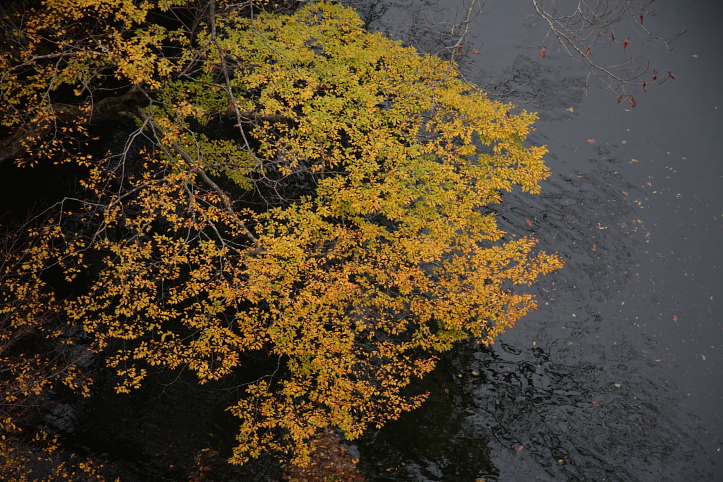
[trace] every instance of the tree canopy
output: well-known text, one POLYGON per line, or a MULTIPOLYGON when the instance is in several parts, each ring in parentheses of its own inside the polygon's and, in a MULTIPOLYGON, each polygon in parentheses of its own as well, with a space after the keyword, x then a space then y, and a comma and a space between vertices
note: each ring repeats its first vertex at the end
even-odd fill
MULTIPOLYGON (((248 370, 249 359, 265 359, 274 367, 241 386, 239 401, 228 409, 239 419, 238 441, 231 460, 237 464, 268 451, 304 464, 316 434, 333 427, 350 440, 421 404, 425 394, 409 394, 405 387, 434 368, 437 354, 470 337, 487 344, 536 306, 533 296, 518 288, 561 266, 559 256, 536 251, 534 238, 513 236, 499 230, 491 205, 501 202, 501 193, 517 187, 534 194, 547 174, 542 158, 546 148, 525 143, 536 115, 494 100, 456 75, 455 65, 365 30, 354 10, 326 2, 309 3, 291 14, 265 13, 249 3, 121 0, 46 0, 33 8, 8 10, 3 19, 5 31, 0 52, 0 82, 3 158, 28 166, 48 162, 73 163, 84 169, 77 189, 26 231, 7 235, 5 260, 0 268, 0 359, 5 403, 17 403, 61 383, 90 395, 93 381, 80 360, 101 358, 117 376, 119 393, 141 386, 150 367, 193 370, 202 384, 248 370), (95 126, 109 124, 128 135, 124 150, 102 153, 93 137, 95 126), (39 351, 20 341, 40 337, 53 350, 39 351), (52 360, 58 370, 45 377, 37 367, 52 360)), ((9 434, 22 429, 9 415, 1 428, 9 434)))

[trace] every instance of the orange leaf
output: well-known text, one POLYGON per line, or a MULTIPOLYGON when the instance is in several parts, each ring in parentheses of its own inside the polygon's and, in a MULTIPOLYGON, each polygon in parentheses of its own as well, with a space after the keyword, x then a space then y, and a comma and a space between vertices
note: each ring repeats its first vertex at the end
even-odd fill
POLYGON ((543 46, 540 52, 540 58, 542 58, 544 59, 546 55, 546 50, 543 46))
POLYGON ((529 219, 527 219, 525 220, 528 225, 529 226, 533 226, 533 222, 529 219))
POLYGON ((596 142, 594 138, 590 138, 592 139, 588 139, 587 142, 593 144, 596 142))
POLYGON ((678 319, 676 315, 673 316, 673 321, 677 323, 678 321, 678 319))
POLYGON ((595 406, 600 406, 600 403, 595 401, 590 402, 595 406))
POLYGON ((629 40, 627 39, 623 42, 622 46, 623 44, 623 49, 626 50, 628 46, 629 42, 629 40))

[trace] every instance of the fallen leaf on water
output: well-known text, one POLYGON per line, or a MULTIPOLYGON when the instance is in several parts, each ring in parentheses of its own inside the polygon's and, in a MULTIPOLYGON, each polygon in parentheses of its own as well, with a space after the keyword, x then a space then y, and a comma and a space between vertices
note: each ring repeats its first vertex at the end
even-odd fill
POLYGON ((705 355, 701 354, 702 360, 704 360, 705 362, 706 358, 705 355))
POLYGON ((623 44, 623 49, 626 50, 628 46, 629 42, 629 40, 627 39, 623 42, 622 46, 623 44))
POLYGON ((569 110, 567 111, 574 112, 574 108, 572 107, 570 107, 566 109, 569 110))
POLYGON ((546 50, 543 46, 540 52, 540 58, 542 58, 544 59, 546 55, 546 50))
POLYGON ((626 140, 622 140, 621 142, 622 144, 626 144, 628 142, 626 140))
POLYGON ((528 226, 533 226, 533 222, 529 219, 527 219, 525 220, 528 226))
POLYGON ((523 449, 525 448, 523 447, 525 446, 521 445, 516 449, 519 451, 523 449))
POLYGON ((600 403, 595 401, 590 402, 595 406, 600 406, 600 403))
POLYGON ((587 142, 593 144, 596 142, 594 138, 590 138, 592 139, 588 139, 587 142))
POLYGON ((678 319, 676 315, 673 316, 673 321, 676 322, 678 321, 678 319))
POLYGON ((647 182, 646 184, 651 187, 652 187, 652 183, 651 182, 647 182))
POLYGON ((476 54, 482 54, 482 52, 476 49, 473 49, 473 52, 476 54))

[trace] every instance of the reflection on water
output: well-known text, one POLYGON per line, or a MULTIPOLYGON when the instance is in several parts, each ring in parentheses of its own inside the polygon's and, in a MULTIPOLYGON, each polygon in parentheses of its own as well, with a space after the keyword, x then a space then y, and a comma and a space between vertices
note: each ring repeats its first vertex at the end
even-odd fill
MULTIPOLYGON (((512 2, 486 2, 488 14, 477 19, 471 30, 470 47, 484 52, 463 72, 493 94, 541 113, 537 131, 530 140, 551 147, 547 160, 553 173, 538 197, 509 192, 497 210, 501 226, 513 235, 534 234, 543 250, 557 251, 569 259, 564 269, 546 277, 536 289, 541 308, 524 319, 489 349, 469 343, 446 355, 433 377, 420 383, 419 389, 431 392, 428 405, 360 441, 361 460, 371 480, 510 481, 533 480, 608 480, 631 481, 716 480, 720 473, 720 428, 715 425, 722 402, 715 389, 705 390, 721 371, 720 340, 712 303, 697 326, 710 336, 710 348, 717 350, 703 377, 679 369, 694 355, 688 342, 694 325, 676 325, 678 340, 665 335, 661 314, 674 286, 691 290, 663 268, 671 257, 700 265, 684 267, 685 271, 712 269, 715 265, 667 247, 664 228, 675 222, 684 227, 686 219, 677 214, 679 199, 687 195, 722 202, 720 166, 703 157, 718 184, 705 177, 698 185, 675 184, 669 173, 690 168, 688 160, 674 168, 669 151, 664 161, 659 158, 675 133, 686 126, 650 102, 668 97, 662 85, 631 113, 604 92, 585 90, 585 72, 559 58, 543 62, 526 48, 533 44, 512 2), (696 406, 695 393, 708 395, 696 406), (644 132, 658 133, 645 143, 644 132), (663 193, 676 199, 660 203, 663 193), (663 192, 660 178, 668 180, 663 192)), ((428 21, 453 22, 463 2, 384 0, 345 2, 360 10, 369 26, 433 52, 441 49, 428 21)), ((698 4, 697 24, 675 25, 682 16, 668 12, 668 29, 689 28, 688 39, 693 38, 706 13, 716 10, 698 4)), ((696 238, 701 254, 722 239, 719 221, 696 238)), ((709 121, 694 132, 711 154, 718 133, 709 121)), ((691 300, 680 299, 680 312, 695 312, 691 300)), ((711 106, 711 99, 697 104, 691 115, 711 106)), ((715 286, 702 286, 706 301, 715 286)), ((696 210, 712 212, 709 204, 697 205, 696 210)), ((675 145, 685 149, 685 138, 675 145)))
POLYGON ((587 172, 575 171, 568 175, 555 174, 547 181, 542 195, 507 194, 498 214, 502 224, 508 231, 522 235, 534 232, 543 249, 556 250, 568 256, 567 268, 546 278, 538 288, 541 309, 525 319, 490 350, 470 343, 447 355, 434 377, 424 381, 421 388, 431 391, 431 403, 365 440, 360 446, 371 480, 502 480, 673 480, 684 473, 687 480, 711 480, 711 476, 696 419, 679 413, 678 389, 645 353, 655 342, 629 333, 630 323, 608 307, 622 286, 633 276, 631 270, 636 264, 635 254, 645 242, 633 201, 626 201, 624 193, 633 198, 637 191, 615 171, 618 158, 587 159, 587 172))
MULTIPOLYGON (((710 88, 723 74, 711 52, 721 43, 696 44, 687 59, 705 60, 708 64, 675 70, 686 97, 680 101, 667 84, 629 113, 608 98, 584 89, 584 73, 549 56, 544 63, 533 55, 514 1, 488 2, 489 15, 480 17, 471 36, 482 54, 466 72, 494 94, 540 112, 541 120, 530 141, 551 146, 547 161, 553 171, 539 196, 505 193, 503 205, 495 206, 501 226, 513 236, 533 234, 545 250, 559 252, 568 259, 566 268, 543 279, 535 289, 541 306, 489 349, 469 343, 445 354, 437 370, 416 388, 430 393, 428 403, 380 431, 369 434, 356 444, 371 481, 556 481, 560 480, 655 481, 722 480, 720 448, 721 367, 720 290, 718 251, 721 244, 722 172, 718 147, 723 108, 720 90, 710 88), (698 81, 686 84, 686 72, 696 73, 698 81), (689 109, 683 122, 675 120, 684 107, 689 109), (707 78, 702 71, 719 69, 707 78)), ((121 399, 111 396, 92 407, 59 407, 49 420, 83 449, 107 459, 123 480, 186 480, 203 468, 208 480, 281 480, 281 468, 265 459, 244 468, 227 467, 223 451, 233 444, 236 423, 223 410, 233 397, 226 386, 197 387, 194 380, 166 373, 155 376, 142 390, 121 399)), ((432 51, 439 50, 434 30, 413 29, 428 18, 453 22, 455 10, 441 0, 352 0, 370 25, 432 51)), ((24 198, 0 192, 0 205, 28 204, 38 192, 24 198)), ((65 191, 53 172, 42 183, 65 191)), ((685 36, 693 39, 701 16, 685 36)))

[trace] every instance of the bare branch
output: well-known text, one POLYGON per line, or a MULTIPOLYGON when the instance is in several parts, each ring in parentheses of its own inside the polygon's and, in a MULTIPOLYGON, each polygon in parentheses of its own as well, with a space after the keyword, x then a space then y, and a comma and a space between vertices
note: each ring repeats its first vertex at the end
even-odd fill
POLYGON ((626 88, 642 86, 645 91, 647 86, 661 84, 674 76, 657 77, 655 73, 650 79, 647 75, 651 69, 647 63, 639 64, 639 58, 628 52, 630 41, 629 32, 623 36, 620 31, 628 28, 641 39, 661 43, 667 50, 671 42, 684 33, 682 31, 671 37, 659 37, 645 26, 645 19, 655 13, 650 9, 651 0, 621 0, 613 1, 591 0, 571 0, 562 5, 556 0, 531 0, 534 10, 532 26, 542 22, 548 30, 540 44, 540 57, 545 58, 552 44, 556 44, 568 57, 581 62, 587 67, 588 77, 593 76, 597 78, 610 90, 619 95, 619 100, 626 98, 634 107, 634 101, 627 92, 626 88), (621 51, 625 57, 622 61, 611 61, 605 58, 618 56, 621 51), (601 50, 598 45, 609 45, 608 50, 601 50), (614 34, 617 26, 619 35, 614 34))
MULTIPOLYGON (((175 141, 170 142, 171 147, 186 163, 191 168, 201 176, 205 183, 215 190, 222 202, 226 211, 230 214, 238 226, 241 227, 247 238, 255 244, 259 241, 239 217, 233 208, 231 201, 226 192, 224 191, 212 180, 201 166, 199 160, 194 158, 182 147, 175 141)), ((143 123, 149 127, 162 149, 166 150, 166 155, 170 157, 170 152, 167 151, 164 145, 163 140, 166 136, 162 128, 155 123, 150 115, 145 112, 138 104, 134 109, 135 115, 144 122, 143 123)))

